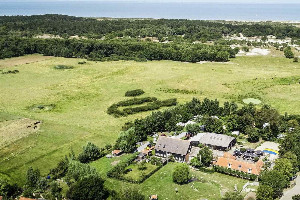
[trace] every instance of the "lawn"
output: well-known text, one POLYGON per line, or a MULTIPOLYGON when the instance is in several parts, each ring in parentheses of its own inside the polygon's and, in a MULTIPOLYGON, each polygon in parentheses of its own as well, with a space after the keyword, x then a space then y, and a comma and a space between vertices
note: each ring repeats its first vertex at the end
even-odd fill
POLYGON ((124 95, 126 91, 134 89, 142 89, 146 92, 143 96, 156 97, 161 100, 172 98, 177 98, 179 103, 184 103, 195 97, 202 99, 206 97, 214 99, 218 98, 221 102, 235 100, 242 106, 243 99, 252 98, 258 99, 264 103, 270 104, 276 108, 282 113, 286 112, 296 114, 300 114, 300 84, 296 80, 300 79, 300 63, 294 63, 290 60, 282 57, 263 56, 253 57, 240 57, 233 59, 228 64, 214 63, 197 64, 168 61, 137 62, 131 61, 103 62, 86 61, 86 64, 77 64, 84 59, 47 57, 33 55, 17 58, 0 60, 1 69, 16 69, 21 72, 14 74, 0 74, 0 121, 24 118, 43 121, 39 130, 35 133, 27 135, 0 149, 0 173, 7 174, 10 178, 19 182, 24 182, 24 174, 29 166, 38 167, 44 175, 62 158, 73 149, 75 153, 79 152, 86 143, 90 141, 101 147, 114 143, 122 126, 126 122, 148 115, 150 112, 141 113, 120 118, 115 118, 106 113, 107 108, 114 103, 127 99, 124 95), (57 65, 73 66, 73 69, 58 70, 53 67, 57 65), (33 109, 42 105, 48 108, 50 104, 51 109, 33 109), (185 93, 181 91, 193 91, 185 93))
POLYGON ((143 170, 139 170, 138 168, 138 164, 134 163, 130 165, 125 169, 129 169, 133 170, 129 172, 124 175, 124 178, 136 181, 140 181, 146 176, 152 172, 159 167, 155 165, 153 165, 150 163, 146 163, 145 165, 145 169, 143 170))
POLYGON ((154 194, 158 194, 159 199, 188 199, 195 200, 200 199, 219 200, 223 194, 227 191, 233 191, 235 184, 240 191, 247 180, 245 180, 230 176, 217 173, 210 174, 198 171, 192 171, 192 176, 199 180, 187 184, 181 185, 175 184, 172 179, 172 173, 175 167, 179 163, 170 163, 165 166, 159 170, 150 177, 140 184, 132 184, 114 179, 107 179, 105 185, 110 189, 126 187, 134 187, 140 190, 147 196, 154 194))

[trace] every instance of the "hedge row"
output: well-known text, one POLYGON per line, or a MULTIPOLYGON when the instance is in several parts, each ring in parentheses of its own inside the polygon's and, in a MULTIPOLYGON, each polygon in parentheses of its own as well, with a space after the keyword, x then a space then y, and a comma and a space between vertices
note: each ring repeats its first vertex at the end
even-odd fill
POLYGON ((141 112, 156 110, 162 107, 168 107, 177 105, 177 99, 175 98, 169 99, 162 101, 156 99, 158 98, 152 97, 146 97, 144 98, 136 98, 124 101, 119 102, 115 104, 114 104, 107 109, 107 113, 116 117, 126 116, 129 115, 141 112), (137 107, 132 107, 126 108, 122 110, 119 110, 119 107, 125 107, 135 105, 140 105, 144 103, 148 103, 146 105, 137 107))
POLYGON ((214 166, 215 171, 221 173, 234 176, 245 179, 248 179, 253 181, 256 180, 258 176, 253 174, 249 174, 241 171, 235 170, 228 168, 218 166, 214 166))
POLYGON ((125 181, 131 183, 137 184, 141 184, 142 183, 156 172, 164 166, 162 165, 158 165, 156 169, 152 171, 148 174, 144 176, 140 179, 139 180, 135 180, 130 177, 125 177, 123 176, 119 178, 120 180, 125 181))
POLYGON ((4 74, 14 74, 19 73, 19 70, 14 70, 2 71, 1 69, 1 73, 4 74))
POLYGON ((142 89, 137 89, 135 90, 131 90, 126 92, 125 95, 127 97, 132 97, 139 96, 145 93, 142 89))
MULTIPOLYGON (((111 178, 114 178, 131 183, 139 184, 143 182, 164 166, 164 165, 165 164, 160 161, 159 164, 156 159, 155 165, 158 167, 156 169, 152 171, 148 174, 144 176, 140 179, 139 180, 135 180, 130 177, 124 177, 125 172, 127 167, 131 164, 133 163, 137 156, 137 153, 135 153, 129 158, 121 162, 114 167, 109 171, 108 170, 107 176, 111 178)), ((152 165, 152 162, 151 163, 152 165)))
POLYGON ((121 179, 121 178, 125 172, 126 167, 130 165, 136 158, 138 154, 139 153, 134 153, 134 154, 130 156, 130 157, 125 160, 120 162, 115 166, 107 172, 107 176, 111 178, 114 178, 121 179))
POLYGON ((200 93, 196 90, 193 90, 179 89, 161 88, 157 90, 160 91, 167 93, 172 93, 187 94, 195 94, 200 93))

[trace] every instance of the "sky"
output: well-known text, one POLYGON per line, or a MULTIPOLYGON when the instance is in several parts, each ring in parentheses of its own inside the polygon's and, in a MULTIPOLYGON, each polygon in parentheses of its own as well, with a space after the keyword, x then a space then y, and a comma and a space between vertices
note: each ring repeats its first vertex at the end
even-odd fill
POLYGON ((273 4, 284 3, 295 3, 299 4, 300 2, 300 0, 256 0, 0 0, 0 2, 19 1, 17 2, 28 1, 36 1, 41 2, 45 1, 49 2, 54 1, 83 1, 81 2, 88 1, 97 1, 108 2, 112 1, 127 2, 153 2, 157 3, 172 2, 197 2, 204 3, 202 2, 209 3, 207 2, 212 3, 216 2, 221 3, 257 3, 270 4, 275 3, 273 4))

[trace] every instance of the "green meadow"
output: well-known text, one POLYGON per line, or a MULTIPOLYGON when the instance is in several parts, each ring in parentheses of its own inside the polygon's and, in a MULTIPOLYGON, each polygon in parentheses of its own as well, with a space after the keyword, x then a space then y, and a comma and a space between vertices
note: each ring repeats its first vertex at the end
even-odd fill
MULTIPOLYGON (((0 176, 10 177, 14 181, 23 182, 25 177, 21 176, 31 166, 38 168, 45 174, 62 158, 72 150, 77 154, 88 141, 102 147, 107 144, 113 144, 125 122, 149 115, 150 111, 120 118, 116 118, 106 113, 107 108, 114 103, 131 98, 124 95, 126 91, 134 89, 142 89, 146 92, 140 97, 156 97, 161 100, 172 98, 177 98, 179 103, 184 103, 195 97, 202 99, 206 97, 222 101, 236 101, 239 105, 243 105, 243 99, 251 98, 258 99, 264 104, 269 104, 276 108, 282 113, 300 114, 300 63, 295 63, 291 60, 281 57, 264 56, 246 57, 238 57, 227 63, 187 63, 168 61, 158 61, 140 62, 128 61, 100 62, 88 61, 84 64, 77 64, 84 59, 70 59, 32 55, 18 58, 0 60, 0 129, 10 131, 10 129, 4 129, 7 120, 17 120, 21 118, 27 118, 42 121, 41 126, 37 131, 16 140, 10 141, 0 149, 0 176), (2 74, 1 70, 19 70, 18 74, 2 74), (54 67, 58 65, 72 66, 72 69, 60 69, 54 67)), ((159 176, 174 165, 167 165, 152 176, 159 176)), ((146 190, 152 187, 151 180, 143 182, 142 188, 146 190)), ((214 182, 208 187, 219 187, 214 182)), ((6 133, 0 131, 0 138, 6 133)))

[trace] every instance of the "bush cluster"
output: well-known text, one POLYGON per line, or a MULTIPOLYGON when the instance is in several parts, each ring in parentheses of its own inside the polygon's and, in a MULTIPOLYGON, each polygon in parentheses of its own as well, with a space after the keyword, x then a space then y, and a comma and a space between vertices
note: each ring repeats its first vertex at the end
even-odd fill
POLYGON ((253 181, 257 179, 258 176, 253 174, 249 174, 241 171, 235 170, 228 168, 218 166, 214 166, 215 171, 217 171, 217 172, 225 174, 234 176, 239 177, 244 179, 248 179, 253 181))
POLYGON ((166 93, 172 93, 187 94, 197 94, 198 92, 197 90, 193 90, 179 89, 163 88, 161 88, 158 90, 166 93))
POLYGON ((88 144, 84 147, 82 152, 78 155, 78 160, 82 163, 86 163, 97 160, 98 159, 104 156, 105 156, 106 152, 104 148, 100 148, 95 145, 95 144, 88 142, 88 144))
POLYGON ((61 70, 68 69, 72 69, 75 67, 71 66, 61 65, 57 65, 53 68, 55 69, 59 69, 61 70))
POLYGON ((161 101, 154 97, 145 97, 143 98, 134 98, 129 100, 121 101, 117 103, 112 105, 107 109, 107 113, 116 117, 118 117, 130 115, 141 112, 156 110, 162 107, 166 107, 175 106, 177 103, 177 99, 174 98, 161 101), (146 105, 137 107, 130 107, 127 106, 139 105, 144 104, 142 103, 147 103, 146 105), (123 109, 124 110, 120 110, 119 107, 128 107, 123 109))
POLYGON ((125 96, 128 97, 132 97, 139 96, 145 93, 142 89, 137 89, 135 90, 130 90, 125 93, 125 96))
POLYGON ((2 71, 2 74, 15 74, 19 73, 19 70, 10 70, 6 71, 2 71))

